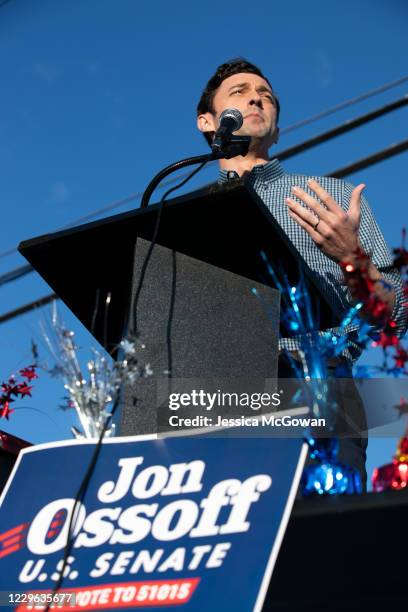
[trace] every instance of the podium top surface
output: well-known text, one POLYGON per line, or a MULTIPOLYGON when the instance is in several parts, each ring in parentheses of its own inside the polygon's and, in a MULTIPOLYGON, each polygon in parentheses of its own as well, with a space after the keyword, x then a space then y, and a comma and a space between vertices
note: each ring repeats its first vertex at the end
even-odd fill
MULTIPOLYGON (((289 282, 296 285, 299 278, 299 265, 301 265, 312 300, 319 312, 321 328, 332 326, 339 322, 339 314, 333 312, 320 288, 316 275, 312 272, 257 194, 247 185, 239 184, 233 187, 212 187, 165 202, 156 243, 203 261, 270 286, 275 287, 260 253, 264 252, 273 266, 278 262, 283 262, 289 282)), ((109 346, 117 345, 123 335, 127 317, 132 278, 135 241, 138 236, 148 240, 152 239, 159 205, 155 204, 144 209, 134 210, 76 227, 23 241, 19 246, 19 250, 56 293, 100 342, 109 346), (107 331, 104 332, 104 303, 108 293, 112 293, 109 307, 107 331)))

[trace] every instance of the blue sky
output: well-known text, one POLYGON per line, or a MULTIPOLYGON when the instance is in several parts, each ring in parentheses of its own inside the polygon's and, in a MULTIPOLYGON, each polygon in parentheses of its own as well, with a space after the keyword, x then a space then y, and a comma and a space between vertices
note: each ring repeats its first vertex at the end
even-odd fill
MULTIPOLYGON (((21 240, 54 230, 102 206, 140 190, 159 169, 177 159, 207 151, 204 140, 195 127, 195 107, 202 88, 217 65, 232 57, 243 56, 262 67, 280 96, 282 110, 280 123, 282 128, 406 74, 408 8, 404 0, 312 1, 305 3, 300 0, 221 3, 163 2, 140 3, 135 0, 35 0, 12 0, 0 7, 0 71, 1 93, 0 118, 0 190, 2 222, 0 253, 17 246, 21 240)), ((406 108, 285 162, 287 170, 316 174, 328 172, 406 138, 407 112, 406 108)), ((402 225, 407 224, 405 185, 407 156, 407 152, 347 178, 353 183, 366 182, 366 195, 391 247, 399 244, 402 225)), ((71 414, 57 410, 63 391, 62 384, 41 375, 31 399, 21 402, 9 422, 0 421, 0 428, 35 442, 70 437, 71 414)), ((43 310, 20 317, 1 326, 0 376, 2 380, 30 361, 29 347, 32 336, 40 342, 39 322, 47 313, 43 310)), ((279 150, 404 95, 407 91, 407 83, 282 137, 279 150)), ((48 293, 50 289, 37 274, 33 274, 1 288, 0 314, 48 293)), ((369 472, 374 465, 388 461, 394 449, 396 440, 383 439, 370 442, 369 472)), ((80 344, 85 348, 94 342, 64 306, 59 308, 68 326, 76 331, 80 344)), ((24 263, 24 259, 16 253, 0 259, 0 275, 24 263)), ((209 181, 217 175, 214 164, 192 186, 209 181)), ((402 420, 393 433, 403 432, 402 420)), ((139 205, 135 201, 117 212, 139 205)), ((363 358, 372 362, 376 355, 363 358)))

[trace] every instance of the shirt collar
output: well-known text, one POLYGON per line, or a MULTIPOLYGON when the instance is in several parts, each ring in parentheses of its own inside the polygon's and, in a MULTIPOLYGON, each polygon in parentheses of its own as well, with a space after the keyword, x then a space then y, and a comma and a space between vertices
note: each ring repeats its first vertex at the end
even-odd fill
MULTIPOLYGON (((265 164, 254 166, 249 175, 249 177, 264 182, 270 182, 276 180, 285 174, 285 172, 278 159, 274 158, 265 164)), ((225 183, 232 179, 238 178, 238 175, 235 171, 220 169, 218 179, 218 183, 225 183)))

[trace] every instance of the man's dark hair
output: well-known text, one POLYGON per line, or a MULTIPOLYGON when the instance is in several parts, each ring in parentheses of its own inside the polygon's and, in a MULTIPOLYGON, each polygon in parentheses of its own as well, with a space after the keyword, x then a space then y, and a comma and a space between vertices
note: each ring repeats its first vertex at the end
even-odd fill
MULTIPOLYGON (((197 116, 208 112, 213 113, 213 99, 218 88, 225 79, 236 74, 243 73, 250 73, 255 74, 261 77, 270 85, 276 106, 277 112, 277 122, 279 118, 280 108, 279 101, 268 79, 257 66, 249 62, 243 58, 235 58, 219 66, 216 70, 214 74, 209 80, 202 94, 197 107, 197 116)), ((208 144, 211 146, 213 136, 213 132, 204 132, 204 136, 208 144)))

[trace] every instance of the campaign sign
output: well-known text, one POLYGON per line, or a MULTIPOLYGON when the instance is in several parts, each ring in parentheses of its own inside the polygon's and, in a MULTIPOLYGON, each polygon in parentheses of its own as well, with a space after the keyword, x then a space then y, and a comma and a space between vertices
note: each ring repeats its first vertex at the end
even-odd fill
POLYGON ((1 499, 0 516, 0 593, 17 610, 52 608, 62 610, 127 610, 134 608, 156 610, 169 606, 187 611, 230 610, 237 612, 261 609, 294 499, 306 452, 305 444, 300 439, 278 439, 184 436, 161 439, 151 436, 107 439, 103 444, 86 494, 78 508, 70 553, 64 579, 57 598, 51 598, 62 564, 72 510, 79 486, 90 462, 95 446, 94 441, 69 441, 40 445, 22 451, 1 499))

